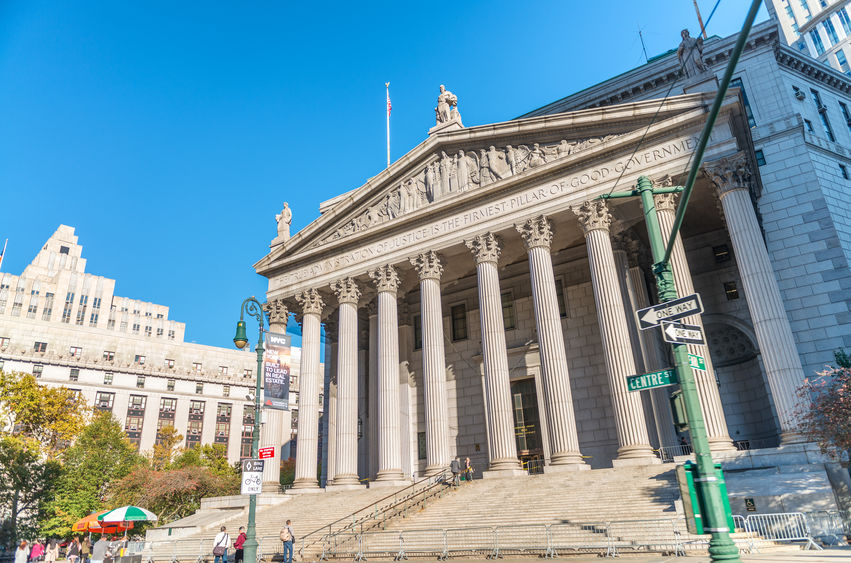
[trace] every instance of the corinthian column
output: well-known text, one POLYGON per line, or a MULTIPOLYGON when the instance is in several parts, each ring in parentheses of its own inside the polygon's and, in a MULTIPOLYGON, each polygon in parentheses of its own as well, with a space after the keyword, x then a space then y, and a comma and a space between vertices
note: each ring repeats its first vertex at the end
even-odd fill
POLYGON ((444 341, 440 281, 443 269, 439 255, 433 251, 427 251, 410 260, 417 270, 420 279, 422 350, 425 412, 426 442, 426 476, 434 475, 447 467, 450 461, 444 341))
POLYGON ((750 174, 746 154, 737 154, 704 164, 703 172, 714 185, 720 198, 750 314, 781 429, 781 443, 799 442, 803 440, 797 429, 794 412, 796 404, 796 389, 803 383, 804 375, 797 348, 775 276, 749 194, 750 174))
POLYGON ((543 391, 546 407, 547 425, 550 443, 550 464, 544 470, 567 469, 589 469, 588 465, 583 462, 580 451, 568 371, 566 355, 554 279, 550 249, 552 238, 551 222, 545 217, 539 216, 515 227, 520 232, 528 253, 535 316, 541 359, 543 391))
POLYGON ((378 339, 377 343, 378 371, 379 458, 376 482, 388 482, 394 484, 404 480, 401 468, 400 417, 399 392, 399 366, 398 321, 396 295, 399 284, 398 274, 392 266, 386 265, 368 272, 378 289, 378 339))
POLYGON ((336 446, 334 486, 359 486, 357 470, 358 380, 358 356, 357 343, 358 335, 357 304, 361 293, 353 278, 349 277, 338 281, 331 285, 339 302, 337 379, 336 446))
POLYGON ((586 238, 587 250, 603 349, 615 413, 615 420, 619 443, 618 458, 612 461, 614 465, 629 464, 649 464, 658 462, 651 448, 644 418, 641 400, 638 393, 631 393, 627 390, 626 377, 636 374, 625 311, 611 244, 609 230, 611 216, 605 203, 599 200, 586 202, 574 209, 586 238))
MULTIPOLYGON (((687 349, 690 354, 704 357, 707 370, 693 370, 703 413, 711 449, 715 451, 731 451, 735 450, 728 432, 717 382, 708 346, 690 344, 687 349)), ((681 237, 678 232, 671 255, 671 265, 678 296, 686 296, 695 292, 691 274, 681 237)), ((656 207, 664 244, 667 245, 676 214, 676 202, 679 194, 660 194, 654 196, 656 207)), ((700 326, 702 332, 706 335, 700 314, 682 319, 685 323, 700 326)))
POLYGON ((300 373, 299 397, 298 440, 293 490, 318 490, 317 471, 320 373, 320 324, 323 302, 315 288, 300 293, 296 298, 302 310, 302 351, 300 373))
POLYGON ((486 392, 485 403, 488 420, 489 470, 482 476, 496 476, 515 473, 524 474, 517 456, 512 405, 498 270, 497 264, 500 253, 499 241, 493 233, 486 233, 464 242, 472 252, 476 261, 486 392))

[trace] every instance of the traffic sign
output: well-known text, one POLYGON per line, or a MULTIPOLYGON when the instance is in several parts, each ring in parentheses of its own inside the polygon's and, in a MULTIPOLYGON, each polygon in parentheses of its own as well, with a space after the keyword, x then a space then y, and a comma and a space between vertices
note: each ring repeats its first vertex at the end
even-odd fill
POLYGON ((674 322, 661 322, 662 328, 663 338, 666 342, 678 344, 697 344, 701 345, 705 344, 700 325, 690 325, 674 322))
POLYGON ((260 459, 245 459, 242 463, 241 488, 241 494, 248 495, 260 494, 262 491, 262 479, 263 475, 264 461, 260 459))
POLYGON ((692 369, 706 370, 706 366, 704 358, 700 356, 692 354, 688 354, 689 360, 689 364, 692 369))
POLYGON ((641 375, 627 376, 627 385, 629 391, 638 391, 653 388, 667 386, 677 384, 678 380, 675 369, 667 369, 641 375))
POLYGON ((270 447, 259 448, 259 459, 270 459, 274 458, 275 452, 275 446, 268 446, 270 447))
POLYGON ((702 313, 704 309, 699 295, 697 293, 636 311, 636 315, 640 329, 645 330, 656 327, 663 321, 670 321, 702 313))

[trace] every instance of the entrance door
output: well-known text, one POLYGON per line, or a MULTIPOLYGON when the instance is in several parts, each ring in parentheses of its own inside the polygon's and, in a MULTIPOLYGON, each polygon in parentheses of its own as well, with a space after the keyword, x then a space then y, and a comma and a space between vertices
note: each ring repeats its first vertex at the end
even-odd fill
POLYGON ((523 462, 524 467, 528 467, 536 473, 539 465, 543 471, 544 455, 535 383, 534 378, 530 378, 514 381, 511 384, 514 412, 515 436, 519 459, 523 462))

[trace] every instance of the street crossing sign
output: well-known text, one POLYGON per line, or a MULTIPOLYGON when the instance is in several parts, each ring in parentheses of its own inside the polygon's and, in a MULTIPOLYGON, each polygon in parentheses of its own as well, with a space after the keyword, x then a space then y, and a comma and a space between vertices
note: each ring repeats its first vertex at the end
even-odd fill
POLYGON ((692 354, 689 354, 689 364, 692 369, 706 370, 706 366, 704 358, 700 356, 692 354))
POLYGON ((629 391, 638 391, 653 388, 673 385, 678 383, 676 370, 671 368, 641 375, 627 376, 627 385, 629 391))
POLYGON ((640 329, 645 330, 657 327, 662 321, 671 321, 702 313, 704 309, 699 294, 695 293, 678 299, 659 304, 636 311, 636 315, 640 329))
POLYGON ((667 342, 677 344, 696 344, 701 345, 705 344, 700 325, 690 325, 674 322, 662 322, 663 339, 667 342))

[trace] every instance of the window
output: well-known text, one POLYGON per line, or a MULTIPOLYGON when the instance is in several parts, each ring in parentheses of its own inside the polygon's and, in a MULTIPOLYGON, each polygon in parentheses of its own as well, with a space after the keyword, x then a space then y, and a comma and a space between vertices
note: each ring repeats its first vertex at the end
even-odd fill
POLYGON ((734 300, 739 298, 739 294, 736 282, 734 281, 730 281, 723 284, 724 289, 727 300, 734 300))
POLYGON ((202 401, 194 400, 190 402, 190 414, 201 415, 204 413, 204 409, 205 403, 202 401))
POLYGON ((848 15, 845 6, 836 12, 839 20, 847 36, 851 36, 851 19, 848 15))
POLYGON ((143 421, 143 417, 139 416, 128 416, 126 424, 126 431, 133 432, 138 432, 142 430, 143 421))
POLYGON ((52 309, 54 301, 54 293, 49 293, 49 292, 45 294, 45 301, 44 306, 42 312, 42 320, 49 321, 52 315, 52 309))
POLYGON ((835 138, 827 116, 827 109, 822 102, 819 92, 811 88, 811 91, 812 98, 816 106, 826 136, 830 141, 834 142, 835 138))
POLYGON ((849 176, 848 171, 846 166, 842 164, 839 164, 840 172, 843 178, 844 179, 848 180, 849 176))
POLYGON ((150 337, 152 334, 152 327, 150 326, 145 326, 145 335, 146 337, 150 337))
POLYGON ((502 313, 505 330, 510 330, 515 328, 516 324, 516 319, 513 295, 511 291, 506 291, 501 294, 502 313))
POLYGON ((175 365, 175 360, 166 358, 165 361, 165 366, 170 369, 173 369, 175 365))
POLYGON ((103 360, 111 362, 114 361, 115 356, 115 352, 113 351, 104 351, 103 354, 103 360))
POLYGON ((147 358, 143 355, 135 355, 134 359, 134 363, 138 365, 144 365, 147 358))
POLYGON ((203 426, 202 421, 198 420, 190 420, 188 426, 187 430, 189 438, 197 442, 200 436, 203 426))
POLYGON ((814 134, 815 134, 814 128, 811 121, 804 118, 804 122, 807 133, 814 134))
POLYGON ((825 47, 819 34, 817 29, 812 29, 809 33, 811 39, 813 43, 818 55, 822 55, 825 51, 825 47))
POLYGON ((219 403, 217 406, 217 417, 225 417, 230 418, 232 411, 232 405, 229 403, 219 403))
POLYGON ((422 349, 423 342, 422 341, 422 328, 421 315, 417 314, 413 316, 413 340, 414 350, 418 350, 422 349))
POLYGON ((457 304, 450 308, 452 341, 463 340, 467 338, 467 323, 466 308, 465 304, 457 304))
POLYGON ((111 409, 113 405, 114 399, 114 393, 110 392, 98 391, 96 395, 95 406, 99 409, 111 409))
POLYGON ((175 387, 175 380, 173 379, 168 379, 167 382, 167 390, 170 391, 174 391, 175 387))
POLYGON ((8 337, 3 337, 1 338, 0 339, 0 349, 5 349, 8 347, 10 340, 8 337))
POLYGON ((716 264, 717 263, 722 263, 730 261, 731 257, 728 245, 724 244, 725 245, 713 246, 712 249, 716 264))
POLYGON ((93 306, 92 311, 90 317, 90 326, 96 326, 98 321, 101 303, 101 297, 97 297, 93 299, 93 306))
POLYGON ((251 378, 252 376, 252 370, 250 369, 244 369, 244 372, 243 377, 247 378, 251 378))
POLYGON ((251 456, 252 445, 250 441, 246 443, 245 442, 240 445, 240 458, 247 458, 251 456))
POLYGON ((153 315, 152 314, 150 311, 146 311, 144 316, 149 318, 153 315))
POLYGON ((556 295, 560 317, 565 318, 568 316, 566 302, 565 293, 563 285, 563 280, 559 278, 555 280, 555 285, 556 295))
POLYGON ((78 310, 77 312, 75 324, 81 326, 82 326, 85 318, 86 311, 88 300, 88 295, 81 295, 80 297, 78 310))
POLYGON ((107 329, 112 330, 116 329, 115 328, 115 319, 109 319, 107 325, 107 329))
POLYGON ((70 353, 71 357, 81 357, 82 353, 82 347, 72 346, 70 348, 70 353))
POLYGON ((196 394, 203 394, 203 383, 199 383, 196 383, 196 391, 195 389, 196 394))
POLYGON ((39 364, 35 364, 33 367, 33 374, 36 378, 40 378, 42 376, 43 370, 43 365, 39 364))
POLYGON ((163 329, 161 328, 157 328, 156 332, 156 336, 159 337, 163 336, 163 329))
POLYGON ((823 21, 822 25, 827 36, 833 45, 838 44, 839 39, 832 21, 828 18, 823 21))
POLYGON ((745 90, 743 84, 742 79, 737 77, 730 81, 730 87, 735 87, 740 89, 742 100, 747 118, 749 127, 755 127, 756 125, 755 119, 745 90))
POLYGON ((71 368, 69 377, 70 381, 75 382, 79 381, 79 369, 77 368, 71 368))
POLYGON ((812 18, 811 14, 810 9, 809 9, 807 0, 799 0, 803 12, 804 12, 806 20, 808 21, 812 18))
POLYGON ((163 319, 164 317, 165 316, 161 313, 159 313, 156 315, 156 319, 163 319))
POLYGON ((202 364, 199 362, 194 362, 193 365, 193 371, 197 372, 201 372, 202 370, 202 364))
POLYGON ((175 337, 175 331, 173 330, 169 330, 168 333, 168 339, 173 340, 175 337))
POLYGON ((47 344, 46 342, 35 342, 34 345, 34 351, 38 353, 42 353, 46 352, 47 344))
POLYGON ((426 439, 426 432, 417 432, 418 456, 418 460, 425 460, 427 456, 426 439))
POLYGON ((227 422, 216 422, 216 438, 227 438, 229 435, 229 428, 230 424, 227 422))
POLYGON ((850 113, 847 105, 843 102, 839 102, 840 109, 843 116, 850 131, 851 131, 851 113, 850 113))
POLYGON ((758 166, 762 166, 766 164, 766 160, 765 159, 763 150, 759 149, 755 151, 755 155, 756 161, 758 166))
POLYGON ((227 375, 228 370, 227 366, 219 366, 218 371, 220 375, 227 375))
POLYGON ((132 329, 133 333, 137 333, 138 334, 140 330, 140 326, 137 322, 132 325, 132 329))
POLYGON ((144 388, 145 384, 145 376, 141 375, 140 374, 137 378, 136 387, 139 388, 144 388))
POLYGON ((13 307, 11 313, 12 316, 20 316, 21 311, 23 302, 23 298, 25 289, 22 285, 16 289, 16 292, 13 303, 13 307))
POLYGON ((160 403, 160 412, 175 412, 176 408, 177 399, 173 398, 161 398, 160 403))
POLYGON ((113 374, 110 372, 106 372, 104 375, 104 379, 103 384, 106 385, 112 385, 113 381, 113 374))
POLYGON ((122 332, 126 332, 128 324, 127 321, 121 321, 119 330, 122 332))
POLYGON ((224 385, 223 388, 223 396, 225 397, 229 397, 230 395, 230 385, 224 385))
POLYGON ((30 301, 27 312, 27 318, 35 318, 38 306, 39 296, 39 290, 33 289, 31 292, 31 296, 30 301))
POLYGON ((69 253, 69 248, 70 247, 62 245, 64 246, 60 246, 60 252, 59 250, 60 255, 65 254, 63 255, 68 255, 69 253))
POLYGON ((130 398, 129 408, 135 410, 144 410, 146 406, 146 396, 140 395, 131 395, 130 398))

